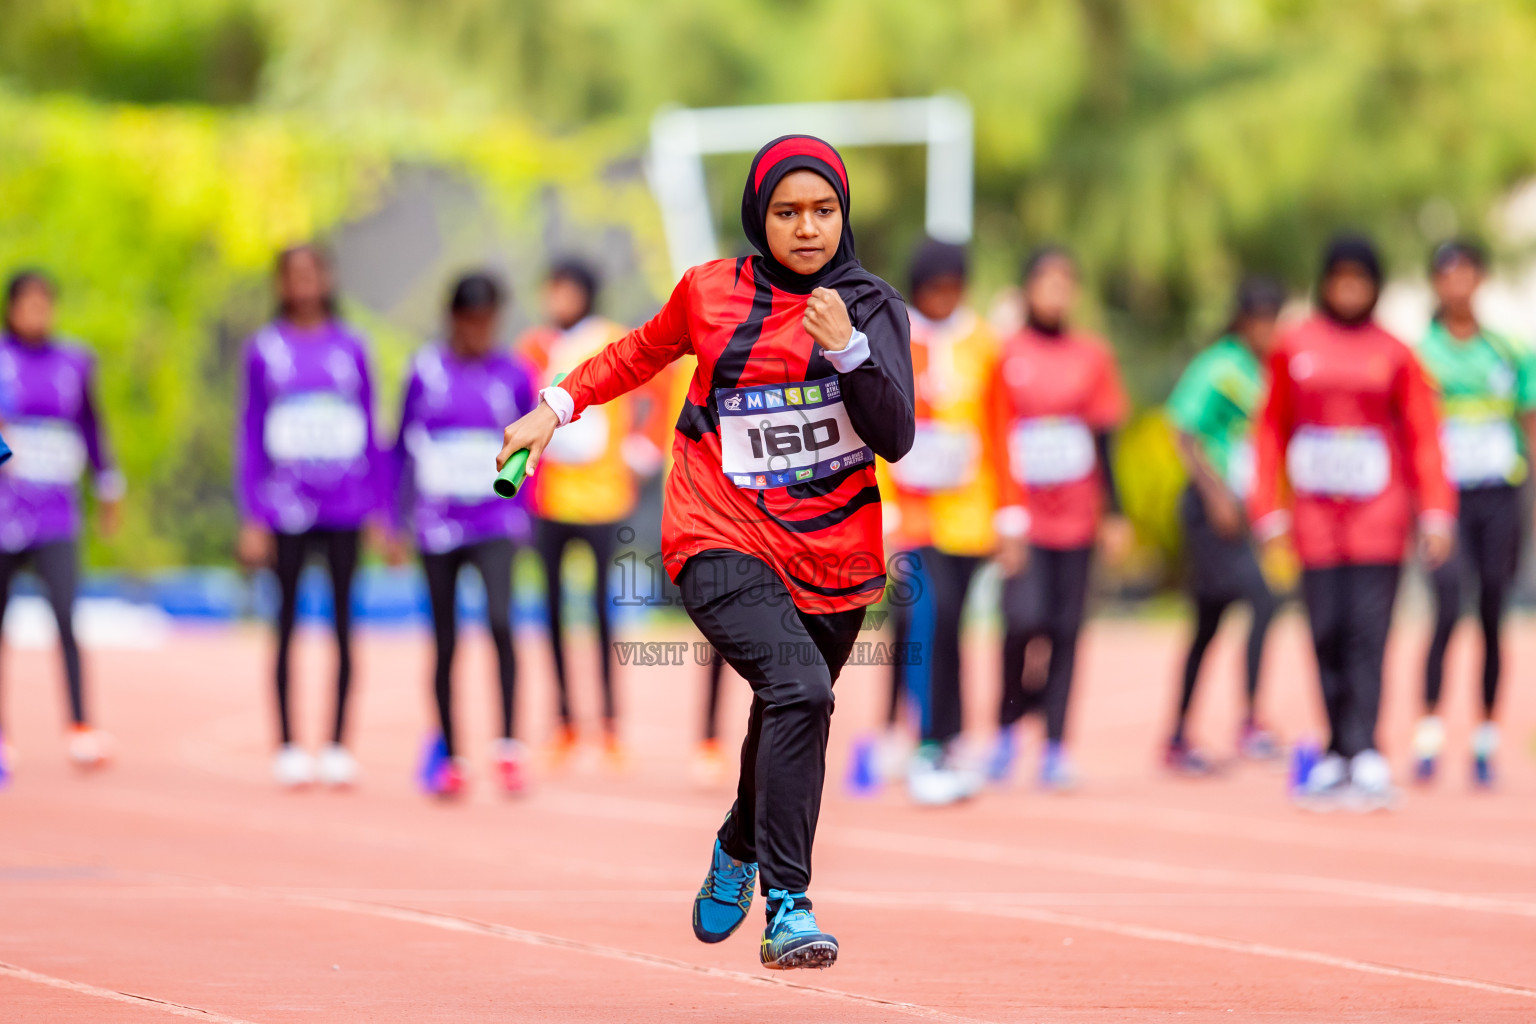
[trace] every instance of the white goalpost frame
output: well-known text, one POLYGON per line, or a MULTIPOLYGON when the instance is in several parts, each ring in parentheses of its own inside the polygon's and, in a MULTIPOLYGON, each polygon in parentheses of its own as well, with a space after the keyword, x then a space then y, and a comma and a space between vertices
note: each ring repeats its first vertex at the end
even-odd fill
POLYGON ((652 120, 650 149, 646 161, 647 179, 661 209, 674 278, 680 277, 687 268, 720 256, 706 186, 703 157, 709 154, 756 152, 766 141, 785 134, 814 134, 837 146, 924 145, 927 149, 925 227, 930 236, 950 242, 968 242, 973 229, 973 118, 970 104, 961 96, 939 95, 926 98, 665 110, 652 120))

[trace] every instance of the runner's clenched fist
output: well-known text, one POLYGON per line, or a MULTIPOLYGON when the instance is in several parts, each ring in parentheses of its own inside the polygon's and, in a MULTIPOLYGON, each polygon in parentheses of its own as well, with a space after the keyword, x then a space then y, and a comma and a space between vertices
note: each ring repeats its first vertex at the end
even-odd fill
POLYGON ((805 329, 822 348, 831 351, 842 351, 852 339, 853 329, 847 308, 840 294, 834 290, 822 287, 813 290, 808 300, 803 322, 805 329))

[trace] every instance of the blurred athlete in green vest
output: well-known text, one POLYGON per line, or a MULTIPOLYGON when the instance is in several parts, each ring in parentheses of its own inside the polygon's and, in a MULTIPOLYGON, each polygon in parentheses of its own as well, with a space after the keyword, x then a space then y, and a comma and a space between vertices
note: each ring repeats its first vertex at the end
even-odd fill
POLYGON ((1445 733, 1438 713, 1447 644, 1462 610, 1463 585, 1474 574, 1478 584, 1478 612, 1484 639, 1481 710, 1483 720, 1473 736, 1474 779, 1479 786, 1491 786, 1498 736, 1494 715, 1501 671, 1499 628, 1515 577, 1523 531, 1520 486, 1529 474, 1530 439, 1536 428, 1536 358, 1527 346, 1498 335, 1478 322, 1473 298, 1484 277, 1487 256, 1479 246, 1460 240, 1439 245, 1432 256, 1430 270, 1438 308, 1416 353, 1438 390, 1442 416, 1442 442, 1447 474, 1461 495, 1456 553, 1431 575, 1436 603, 1435 627, 1425 673, 1426 714, 1413 737, 1418 781, 1427 782, 1434 776, 1445 733))
POLYGON ((1186 723, 1203 659, 1225 612, 1234 602, 1247 602, 1252 612, 1246 655, 1246 710, 1239 738, 1240 753, 1255 759, 1273 758, 1278 752, 1275 737, 1258 723, 1255 704, 1266 633, 1278 603, 1260 570, 1246 521, 1245 504, 1253 479, 1252 421, 1265 390, 1264 367, 1286 293, 1278 281, 1265 277, 1249 277, 1240 284, 1229 329, 1190 363, 1168 400, 1167 413, 1178 433, 1179 451, 1191 478, 1180 504, 1189 582, 1197 623, 1186 661, 1176 721, 1164 758, 1170 770, 1198 776, 1210 772, 1213 764, 1187 739, 1186 723))

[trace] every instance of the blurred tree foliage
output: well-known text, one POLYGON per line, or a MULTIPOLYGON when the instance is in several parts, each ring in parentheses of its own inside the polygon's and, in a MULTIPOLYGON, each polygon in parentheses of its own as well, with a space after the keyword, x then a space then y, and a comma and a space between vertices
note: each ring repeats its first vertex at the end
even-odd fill
MULTIPOLYGON (((69 326, 104 347, 103 370, 124 448, 151 442, 165 466, 130 465, 137 479, 184 481, 193 490, 107 554, 147 562, 213 557, 228 512, 207 502, 225 486, 224 408, 183 384, 227 372, 228 340, 217 336, 232 301, 258 311, 261 275, 272 246, 367 211, 401 159, 434 159, 472 171, 511 217, 526 216, 529 195, 547 183, 577 195, 587 216, 623 220, 656 239, 655 217, 633 189, 610 195, 604 167, 638 155, 657 107, 963 93, 976 108, 978 300, 1011 283, 1024 250, 1039 239, 1064 239, 1080 252, 1092 292, 1083 315, 1115 339, 1141 402, 1160 400, 1190 351, 1220 324, 1232 284, 1243 269, 1271 269, 1304 290, 1323 237, 1344 224, 1373 231, 1401 271, 1414 272, 1434 238, 1457 228, 1492 235, 1491 211, 1536 160, 1536 7, 1523 0, 976 0, 648 0, 328 0, 0 0, 0 69, 8 143, 0 151, 0 260, 56 265, 72 288, 69 326)), ((920 225, 922 159, 914 152, 854 152, 855 212, 866 262, 896 280, 920 225)), ((711 162, 721 219, 728 229, 743 158, 711 162)), ((1130 473, 1167 464, 1154 431, 1142 430, 1147 456, 1126 459, 1130 473)), ((659 260, 648 269, 659 294, 668 274, 659 260)), ((1154 497, 1169 490, 1161 476, 1144 488, 1154 497)), ((1147 536, 1164 536, 1151 511, 1147 536)))

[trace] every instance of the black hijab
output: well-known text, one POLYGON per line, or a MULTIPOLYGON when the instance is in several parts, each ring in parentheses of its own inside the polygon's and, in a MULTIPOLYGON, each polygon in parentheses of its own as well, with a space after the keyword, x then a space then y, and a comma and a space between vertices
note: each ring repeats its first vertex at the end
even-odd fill
POLYGON ((841 294, 858 326, 860 307, 868 309, 870 300, 881 301, 896 294, 890 286, 863 268, 856 257, 851 218, 847 170, 839 153, 825 141, 808 135, 786 135, 773 140, 760 149, 749 166, 742 202, 742 226, 745 235, 760 255, 758 270, 776 289, 797 294, 807 294, 817 287, 833 288, 841 294), (830 184, 838 198, 844 219, 838 248, 827 264, 814 274, 803 275, 786 268, 773 257, 766 235, 767 208, 774 190, 786 175, 798 170, 812 170, 830 184))
POLYGON ((1379 254, 1370 240, 1361 235, 1344 234, 1335 237, 1325 249, 1318 285, 1318 306, 1327 317, 1342 325, 1354 327, 1370 322, 1374 315, 1375 305, 1380 296, 1384 276, 1379 254), (1342 317, 1327 305, 1325 286, 1326 281, 1336 269, 1345 264, 1352 264, 1363 270, 1375 285, 1375 297, 1370 307, 1362 315, 1352 318, 1342 317))

